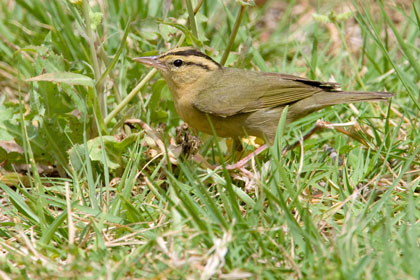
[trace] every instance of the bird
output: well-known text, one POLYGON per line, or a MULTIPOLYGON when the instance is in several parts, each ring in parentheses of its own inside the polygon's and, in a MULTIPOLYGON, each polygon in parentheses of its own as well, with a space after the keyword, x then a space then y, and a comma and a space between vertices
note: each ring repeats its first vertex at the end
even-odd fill
POLYGON ((277 73, 255 71, 237 68, 224 67, 203 52, 191 47, 179 47, 155 56, 136 57, 134 61, 156 68, 162 75, 166 82, 173 97, 175 108, 180 117, 194 129, 212 135, 212 125, 218 136, 237 139, 246 136, 254 136, 267 140, 270 145, 274 142, 277 126, 283 110, 288 105, 286 124, 293 122, 311 113, 332 105, 365 101, 379 101, 388 99, 394 95, 390 92, 350 91, 343 91, 338 83, 317 81, 293 75, 277 73))

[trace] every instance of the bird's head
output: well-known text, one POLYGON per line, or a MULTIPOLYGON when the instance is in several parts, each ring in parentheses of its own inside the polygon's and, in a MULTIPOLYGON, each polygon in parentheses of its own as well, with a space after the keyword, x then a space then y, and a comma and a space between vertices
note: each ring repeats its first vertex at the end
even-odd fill
POLYGON ((170 88, 178 88, 195 86, 200 87, 212 75, 223 68, 223 67, 208 56, 201 52, 191 47, 179 47, 181 48, 176 48, 156 56, 150 56, 134 58, 133 60, 149 66, 154 67, 160 71, 169 85, 170 88))

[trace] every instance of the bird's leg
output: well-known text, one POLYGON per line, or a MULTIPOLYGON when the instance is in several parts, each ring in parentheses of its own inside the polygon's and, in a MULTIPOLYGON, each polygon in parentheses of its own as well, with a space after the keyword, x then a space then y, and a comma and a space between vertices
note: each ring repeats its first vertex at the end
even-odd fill
MULTIPOLYGON (((269 146, 267 144, 263 144, 265 145, 261 146, 251 153, 239 161, 226 167, 229 170, 240 169, 244 167, 248 162, 250 160, 254 157, 266 150, 269 146)), ((318 130, 322 128, 321 126, 317 125, 319 123, 317 122, 316 126, 312 129, 308 133, 304 135, 303 140, 305 140, 308 138, 318 130)), ((290 150, 291 150, 297 146, 300 142, 301 141, 297 141, 290 145, 288 146, 283 149, 283 151, 282 155, 284 155, 290 150)))
POLYGON ((232 158, 234 162, 238 161, 241 157, 243 153, 244 149, 244 147, 240 137, 233 137, 233 142, 231 148, 231 152, 232 158))
MULTIPOLYGON (((290 145, 284 148, 282 154, 283 156, 287 154, 287 152, 295 148, 303 139, 303 141, 307 139, 319 130, 328 128, 329 129, 333 129, 348 136, 366 146, 369 147, 369 146, 365 140, 359 136, 342 128, 344 126, 351 126, 357 124, 354 122, 339 124, 333 124, 322 120, 318 120, 315 125, 309 132, 305 134, 301 140, 297 141, 290 145)), ((226 167, 229 170, 240 169, 244 167, 248 162, 250 160, 255 156, 256 156, 268 148, 267 144, 263 145, 239 161, 226 167)))
POLYGON ((240 137, 235 137, 233 138, 232 151, 234 150, 238 152, 242 152, 244 149, 242 144, 241 139, 240 137))
POLYGON ((253 152, 249 154, 245 157, 239 161, 233 164, 227 166, 225 167, 229 170, 239 169, 246 165, 250 159, 251 160, 254 157, 266 150, 268 147, 268 145, 266 143, 258 148, 253 152))

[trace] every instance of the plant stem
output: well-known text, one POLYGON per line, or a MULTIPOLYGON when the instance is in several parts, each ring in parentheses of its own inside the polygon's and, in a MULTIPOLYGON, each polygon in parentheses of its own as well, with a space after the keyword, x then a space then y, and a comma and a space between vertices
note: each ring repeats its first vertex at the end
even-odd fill
POLYGON ((104 123, 107 125, 126 105, 130 102, 132 98, 134 98, 137 94, 143 87, 153 76, 157 71, 155 68, 150 71, 136 87, 124 98, 120 104, 118 104, 116 108, 104 119, 104 123))
POLYGON ((227 46, 222 58, 220 62, 221 66, 225 64, 229 54, 232 47, 238 31, 245 9, 245 5, 241 5, 241 7, 235 23, 227 46))
POLYGON ((191 0, 185 0, 186 3, 189 16, 189 22, 192 33, 197 39, 198 37, 198 36, 196 24, 194 14, 195 16, 194 11, 191 2, 191 0))
MULTIPOLYGON (((115 99, 119 104, 122 100, 121 94, 118 87, 119 86, 114 85, 112 88, 112 89, 114 92, 115 99)), ((102 60, 103 61, 104 61, 106 65, 109 65, 109 59, 105 51, 102 48, 99 50, 99 54, 102 60)), ((117 80, 117 78, 115 74, 111 71, 108 73, 113 81, 117 80)))
MULTIPOLYGON (((100 72, 98 59, 95 46, 95 36, 93 31, 91 27, 90 14, 89 15, 90 10, 89 1, 87 0, 83 0, 83 13, 85 20, 86 30, 88 38, 88 42, 89 46, 91 59, 92 61, 95 79, 96 82, 101 76, 100 72)), ((105 115, 105 102, 103 93, 99 89, 99 87, 96 87, 97 91, 96 93, 99 100, 100 106, 101 111, 102 115, 105 115)))

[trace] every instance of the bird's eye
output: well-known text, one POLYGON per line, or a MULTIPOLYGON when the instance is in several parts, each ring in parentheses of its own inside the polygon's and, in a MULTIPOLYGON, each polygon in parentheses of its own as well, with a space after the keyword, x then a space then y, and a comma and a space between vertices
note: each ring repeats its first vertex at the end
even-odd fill
POLYGON ((180 59, 178 59, 173 62, 173 63, 175 67, 179 67, 183 65, 183 61, 180 59))

